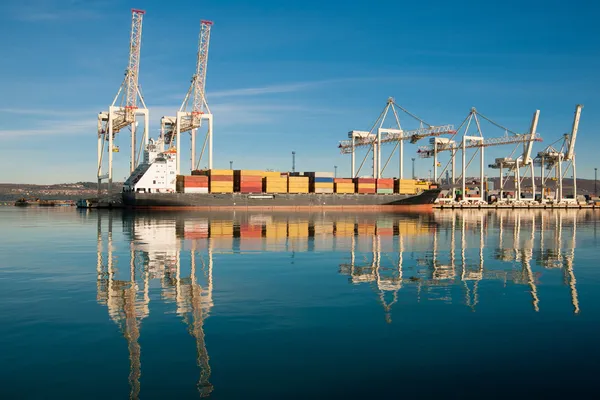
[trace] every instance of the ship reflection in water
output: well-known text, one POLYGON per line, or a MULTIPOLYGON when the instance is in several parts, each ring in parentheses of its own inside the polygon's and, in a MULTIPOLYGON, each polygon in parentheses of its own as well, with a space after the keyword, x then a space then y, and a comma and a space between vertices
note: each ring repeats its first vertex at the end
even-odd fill
MULTIPOLYGON (((530 307, 535 312, 544 312, 544 299, 540 292, 540 279, 548 271, 560 269, 565 290, 569 293, 573 314, 581 311, 575 270, 576 232, 578 221, 593 219, 589 211, 570 211, 512 210, 489 212, 473 210, 407 214, 362 214, 352 215, 337 213, 295 214, 225 213, 139 213, 131 214, 87 212, 84 218, 97 218, 97 301, 106 307, 110 317, 119 327, 127 343, 130 362, 130 398, 137 398, 140 394, 142 322, 151 317, 151 291, 160 290, 160 300, 175 311, 195 341, 198 370, 197 388, 201 397, 209 397, 212 392, 210 360, 204 330, 213 307, 213 291, 219 289, 219 281, 213 289, 213 271, 219 269, 218 261, 234 256, 238 263, 249 254, 287 253, 292 260, 300 253, 334 253, 339 260, 338 265, 324 265, 340 274, 357 287, 371 286, 373 292, 372 299, 380 303, 385 321, 393 325, 392 310, 402 297, 416 298, 417 302, 441 301, 451 306, 469 307, 473 312, 482 303, 482 282, 498 282, 501 287, 522 285, 530 298, 530 307), (118 232, 129 246, 129 261, 115 260, 113 235, 118 232)), ((487 295, 485 301, 494 302, 496 298, 487 295)))

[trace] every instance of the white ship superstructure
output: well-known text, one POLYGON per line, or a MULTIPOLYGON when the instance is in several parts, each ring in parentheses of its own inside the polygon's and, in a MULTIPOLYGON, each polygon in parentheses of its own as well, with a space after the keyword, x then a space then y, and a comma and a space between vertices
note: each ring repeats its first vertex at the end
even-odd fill
POLYGON ((174 193, 176 188, 176 174, 177 170, 176 161, 176 153, 175 149, 164 150, 164 143, 161 137, 156 140, 150 139, 144 153, 144 161, 136 168, 125 182, 123 188, 123 192, 150 193, 174 193))

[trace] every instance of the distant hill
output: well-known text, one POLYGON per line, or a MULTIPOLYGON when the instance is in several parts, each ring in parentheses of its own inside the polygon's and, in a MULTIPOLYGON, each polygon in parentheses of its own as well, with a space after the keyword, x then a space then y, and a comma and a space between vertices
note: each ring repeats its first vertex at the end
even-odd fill
MULTIPOLYGON (((75 183, 63 183, 47 185, 27 184, 0 183, 0 201, 14 201, 21 198, 31 199, 33 198, 59 200, 76 200, 80 198, 87 198, 97 196, 97 182, 77 182, 75 183)), ((117 192, 121 190, 122 182, 113 182, 113 192, 117 192)), ((102 190, 107 190, 107 185, 106 183, 101 185, 102 190)))

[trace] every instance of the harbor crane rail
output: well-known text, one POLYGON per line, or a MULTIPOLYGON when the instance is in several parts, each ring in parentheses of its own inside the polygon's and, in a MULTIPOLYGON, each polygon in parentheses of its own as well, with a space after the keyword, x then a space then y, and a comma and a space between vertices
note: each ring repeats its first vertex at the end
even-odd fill
POLYGON ((426 137, 435 137, 449 134, 454 136, 455 132, 453 125, 441 125, 437 126, 431 125, 399 105, 398 105, 391 96, 387 101, 386 105, 369 131, 363 131, 353 130, 348 133, 349 140, 344 140, 339 142, 338 147, 342 154, 351 154, 351 169, 352 177, 356 177, 360 172, 370 153, 372 153, 373 161, 373 178, 380 178, 391 159, 397 147, 398 148, 399 160, 399 178, 403 179, 403 165, 404 141, 408 140, 413 144, 426 137), (398 109, 420 123, 420 128, 413 130, 404 130, 401 126, 398 109), (382 168, 381 163, 381 145, 394 142, 395 146, 382 168), (355 152, 357 148, 368 147, 367 153, 364 157, 357 172, 355 166, 356 157, 355 152), (383 125, 391 109, 394 119, 395 128, 384 128, 383 125))
POLYGON ((136 120, 138 116, 143 116, 144 120, 143 142, 139 145, 148 145, 149 114, 142 95, 138 80, 139 76, 139 70, 143 16, 145 11, 132 8, 132 18, 128 65, 125 73, 125 77, 108 111, 98 113, 97 133, 98 137, 98 163, 97 167, 98 195, 100 195, 102 180, 107 179, 109 196, 112 190, 113 168, 113 153, 120 150, 114 144, 117 133, 126 127, 130 127, 131 133, 131 151, 130 172, 134 171, 139 161, 141 150, 136 154, 136 130, 138 124, 136 120), (103 174, 104 148, 108 141, 108 172, 103 174), (141 106, 138 105, 138 99, 141 106))
POLYGON ((176 157, 177 175, 181 170, 181 133, 191 131, 191 169, 198 168, 208 144, 208 169, 212 168, 213 154, 213 118, 206 99, 205 90, 208 56, 212 21, 201 20, 198 44, 196 70, 191 80, 191 84, 179 109, 175 116, 162 116, 161 121, 161 136, 166 144, 173 148, 173 141, 176 145, 176 157), (208 120, 208 129, 199 159, 196 162, 196 130, 202 126, 202 120, 208 120))

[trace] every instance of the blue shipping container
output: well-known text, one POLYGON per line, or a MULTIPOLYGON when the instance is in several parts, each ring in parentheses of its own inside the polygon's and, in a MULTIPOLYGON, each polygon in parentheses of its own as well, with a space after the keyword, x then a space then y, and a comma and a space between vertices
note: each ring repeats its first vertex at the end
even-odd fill
POLYGON ((332 183, 334 182, 334 178, 326 177, 315 177, 314 180, 314 182, 319 183, 332 183))

